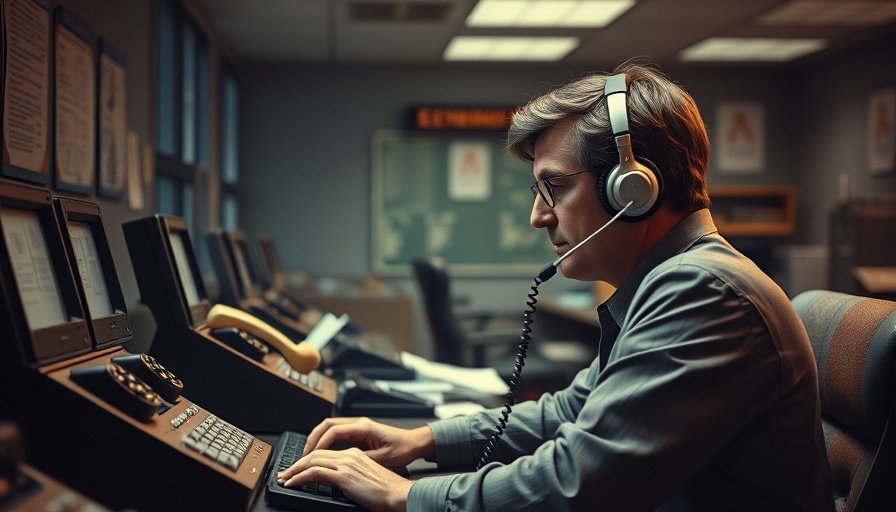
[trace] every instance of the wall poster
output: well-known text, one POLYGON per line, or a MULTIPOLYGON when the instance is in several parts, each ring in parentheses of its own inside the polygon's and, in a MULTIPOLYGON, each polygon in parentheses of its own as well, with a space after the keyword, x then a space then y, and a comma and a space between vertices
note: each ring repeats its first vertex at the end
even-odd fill
POLYGON ((103 196, 119 198, 123 195, 126 174, 127 156, 126 97, 126 74, 123 57, 108 44, 101 41, 100 46, 99 66, 98 143, 98 193, 103 196))
POLYGON ((730 174, 759 174, 764 170, 765 162, 765 141, 764 108, 762 104, 750 102, 743 103, 727 102, 719 105, 716 112, 716 131, 713 143, 716 167, 722 172, 730 174))
POLYGON ((92 46, 92 37, 87 28, 60 6, 57 11, 54 33, 55 108, 54 181, 56 188, 87 194, 93 191, 95 181, 96 143, 96 63, 92 46))
POLYGON ((44 185, 49 183, 49 160, 50 132, 49 128, 50 82, 50 15, 46 1, 24 0, 0 0, 0 10, 2 17, 3 90, 2 103, 2 176, 30 181, 44 185))

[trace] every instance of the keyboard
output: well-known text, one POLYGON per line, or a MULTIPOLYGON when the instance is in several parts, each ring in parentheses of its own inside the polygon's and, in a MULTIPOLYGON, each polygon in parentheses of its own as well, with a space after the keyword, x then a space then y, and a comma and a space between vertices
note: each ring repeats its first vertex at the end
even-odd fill
POLYGON ((345 497, 338 488, 324 483, 314 483, 296 487, 285 487, 277 482, 277 473, 289 467, 302 455, 307 439, 307 435, 296 432, 287 431, 282 434, 274 450, 270 466, 270 471, 266 484, 265 503, 272 507, 313 512, 318 512, 364 510, 359 506, 345 497))

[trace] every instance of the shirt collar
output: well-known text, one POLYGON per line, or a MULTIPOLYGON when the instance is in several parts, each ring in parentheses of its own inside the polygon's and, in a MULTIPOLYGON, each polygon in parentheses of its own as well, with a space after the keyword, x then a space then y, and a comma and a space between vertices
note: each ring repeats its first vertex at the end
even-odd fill
POLYGON ((650 252, 638 265, 632 273, 606 302, 610 313, 616 321, 620 325, 636 292, 645 276, 653 269, 664 261, 687 250, 700 239, 708 235, 718 232, 708 209, 700 209, 689 215, 671 230, 650 252))

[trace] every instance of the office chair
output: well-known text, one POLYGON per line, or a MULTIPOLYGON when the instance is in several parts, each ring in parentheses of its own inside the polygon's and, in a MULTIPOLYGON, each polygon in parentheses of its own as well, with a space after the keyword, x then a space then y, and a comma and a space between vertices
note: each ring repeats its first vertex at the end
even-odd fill
POLYGON ((896 302, 870 298, 823 290, 810 290, 798 294, 792 301, 807 329, 818 367, 823 426, 831 471, 836 509, 840 512, 862 512, 896 510, 896 403, 893 398, 896 373, 896 302))
MULTIPOLYGON (((417 258, 412 264, 418 287, 421 293, 427 320, 435 348, 435 359, 439 362, 460 366, 494 368, 505 381, 510 382, 521 334, 523 314, 516 323, 505 322, 498 328, 489 328, 487 315, 470 315, 465 318, 455 311, 455 305, 450 286, 450 279, 443 260, 437 257, 417 258)), ((590 359, 574 364, 549 360, 539 353, 537 345, 545 342, 536 339, 530 344, 522 374, 522 398, 536 398, 540 393, 558 390, 569 384, 577 371, 591 363, 590 359)))

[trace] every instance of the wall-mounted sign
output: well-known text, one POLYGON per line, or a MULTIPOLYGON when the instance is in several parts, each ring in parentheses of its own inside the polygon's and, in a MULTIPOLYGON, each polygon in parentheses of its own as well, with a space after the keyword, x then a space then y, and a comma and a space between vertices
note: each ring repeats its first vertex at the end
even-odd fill
POLYGON ((493 130, 504 131, 509 127, 511 118, 515 108, 495 107, 432 107, 423 106, 412 108, 413 128, 420 130, 493 130))
POLYGON ((870 171, 874 174, 881 174, 893 171, 896 160, 896 88, 887 88, 874 92, 869 100, 868 133, 868 158, 870 171))
POLYGON ((714 139, 715 159, 717 167, 721 172, 735 174, 757 174, 762 172, 765 164, 765 135, 764 106, 757 102, 723 102, 717 107, 716 116, 716 130, 714 139))

